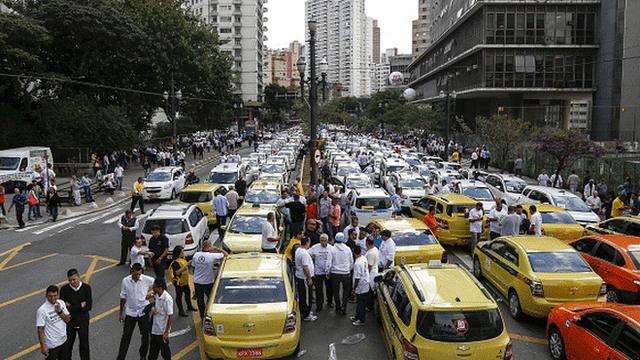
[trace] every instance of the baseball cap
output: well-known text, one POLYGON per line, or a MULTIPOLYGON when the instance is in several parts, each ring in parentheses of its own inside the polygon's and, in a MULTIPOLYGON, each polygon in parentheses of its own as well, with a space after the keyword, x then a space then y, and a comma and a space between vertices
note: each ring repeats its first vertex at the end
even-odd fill
POLYGON ((344 243, 345 241, 345 237, 344 233, 340 232, 341 233, 337 233, 335 237, 335 241, 338 243, 344 243))

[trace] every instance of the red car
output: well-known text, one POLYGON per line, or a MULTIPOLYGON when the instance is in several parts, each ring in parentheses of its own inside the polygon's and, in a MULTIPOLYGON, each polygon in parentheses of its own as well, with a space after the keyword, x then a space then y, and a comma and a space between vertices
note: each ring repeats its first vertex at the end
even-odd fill
POLYGON ((590 235, 568 243, 580 252, 583 257, 593 269, 607 284, 607 301, 620 302, 631 304, 640 304, 640 237, 621 235, 590 235))
POLYGON ((625 305, 613 303, 591 302, 584 302, 580 303, 568 303, 558 306, 551 311, 547 321, 547 334, 549 351, 554 360, 596 360, 600 359, 615 360, 631 359, 636 360, 640 359, 640 306, 625 305))

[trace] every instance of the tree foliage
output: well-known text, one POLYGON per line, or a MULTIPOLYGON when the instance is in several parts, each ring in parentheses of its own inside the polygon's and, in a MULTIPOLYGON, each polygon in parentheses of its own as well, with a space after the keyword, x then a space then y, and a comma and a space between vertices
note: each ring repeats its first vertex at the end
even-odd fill
POLYGON ((494 115, 489 118, 481 117, 477 118, 477 128, 478 134, 482 142, 487 145, 493 154, 498 166, 503 170, 507 170, 510 162, 510 159, 517 147, 525 141, 531 129, 529 124, 518 119, 511 119, 502 115, 494 115))
POLYGON ((281 123, 285 121, 285 114, 293 109, 295 100, 291 99, 286 99, 285 96, 289 91, 286 87, 273 83, 266 86, 264 90, 265 106, 266 113, 263 120, 269 124, 281 123))

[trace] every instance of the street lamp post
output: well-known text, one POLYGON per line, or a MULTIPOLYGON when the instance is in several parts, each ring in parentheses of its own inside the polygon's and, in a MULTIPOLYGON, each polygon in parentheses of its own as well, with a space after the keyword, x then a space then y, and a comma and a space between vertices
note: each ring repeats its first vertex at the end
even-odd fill
POLYGON ((328 69, 328 63, 325 55, 323 57, 319 64, 319 69, 321 74, 322 90, 322 102, 325 103, 326 101, 326 81, 328 69))
POLYGON ((455 106, 455 100, 457 96, 456 91, 449 91, 450 87, 449 78, 447 84, 447 92, 444 91, 440 91, 440 98, 445 101, 446 111, 446 117, 445 140, 445 156, 448 160, 449 153, 450 133, 451 106, 451 100, 452 98, 455 106))
POLYGON ((178 144, 177 139, 177 126, 178 110, 179 102, 182 98, 182 94, 181 90, 175 91, 175 86, 173 78, 173 74, 171 78, 170 93, 164 90, 163 97, 166 103, 166 107, 169 109, 169 114, 168 114, 173 126, 172 136, 173 150, 174 159, 178 158, 177 157, 178 144))

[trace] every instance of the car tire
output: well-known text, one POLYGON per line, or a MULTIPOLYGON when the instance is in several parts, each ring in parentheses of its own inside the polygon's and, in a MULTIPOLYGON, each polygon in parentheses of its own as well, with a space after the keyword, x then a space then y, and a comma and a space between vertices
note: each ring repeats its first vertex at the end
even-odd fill
POLYGON ((473 273, 475 277, 479 280, 481 280, 483 277, 482 273, 481 266, 479 259, 477 256, 474 256, 473 267, 473 273))
POLYGON ((607 285, 606 300, 608 302, 613 302, 615 303, 620 302, 620 297, 618 292, 616 288, 615 290, 615 287, 609 285, 608 287, 607 285))
POLYGON ((513 319, 518 320, 522 319, 522 310, 518 295, 516 291, 512 289, 511 289, 508 294, 508 303, 509 311, 513 319))
POLYGON ((563 339, 561 334, 559 330, 556 326, 551 326, 549 330, 548 341, 548 347, 551 357, 555 360, 565 360, 566 358, 565 347, 563 339))

